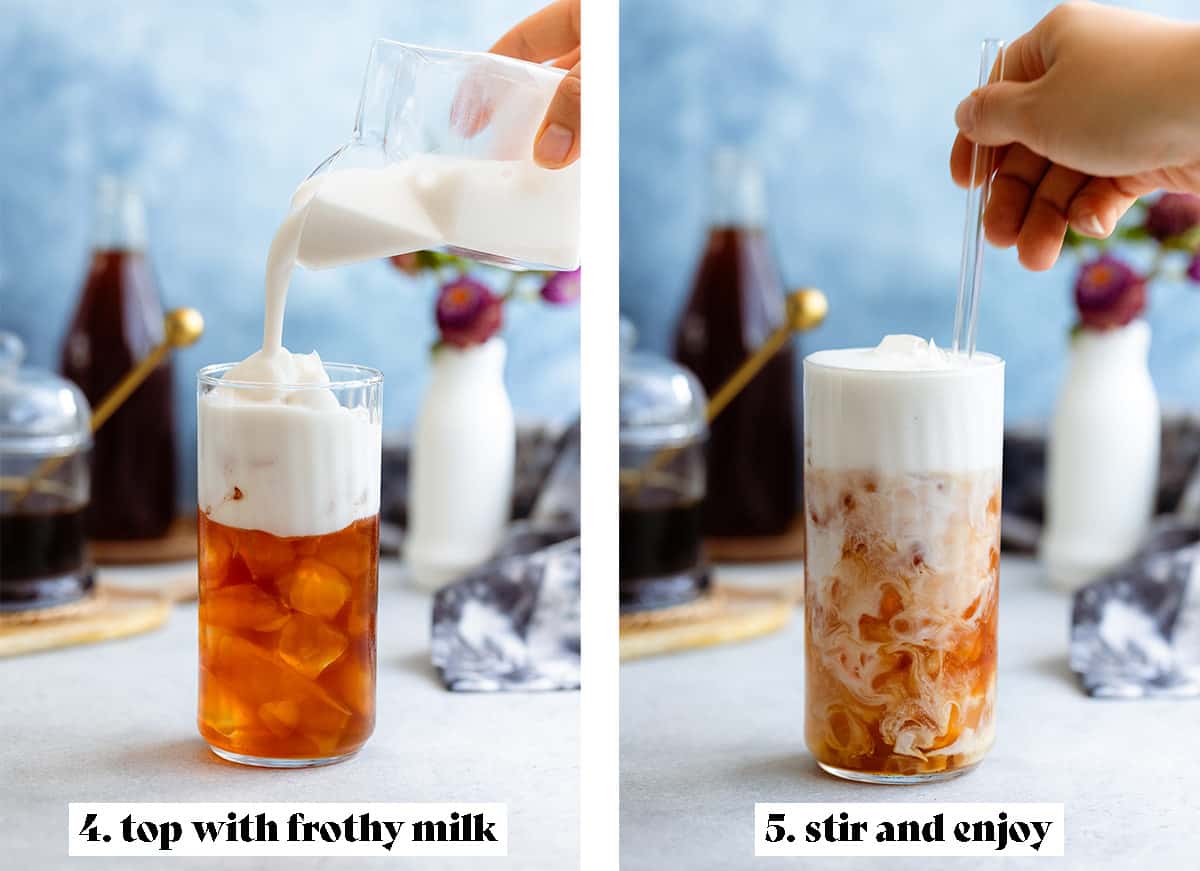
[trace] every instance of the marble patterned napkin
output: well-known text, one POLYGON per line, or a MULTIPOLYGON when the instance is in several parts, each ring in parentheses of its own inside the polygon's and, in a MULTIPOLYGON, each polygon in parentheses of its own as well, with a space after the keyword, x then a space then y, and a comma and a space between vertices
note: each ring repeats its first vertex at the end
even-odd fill
POLYGON ((579 541, 577 537, 529 554, 501 558, 465 579, 437 592, 433 616, 432 659, 448 689, 456 691, 534 691, 579 689, 580 681, 579 584, 579 541))
POLYGON ((1103 698, 1200 697, 1200 523, 1167 519, 1158 522, 1144 550, 1127 564, 1078 591, 1074 595, 1069 662, 1089 695, 1103 698))
POLYGON ((432 623, 432 660, 447 688, 454 691, 535 691, 579 689, 580 682, 580 573, 579 504, 580 441, 578 423, 562 436, 553 461, 544 477, 528 518, 513 525, 499 554, 490 562, 435 595, 432 623))
MULTIPOLYGON (((1200 416, 1175 414, 1164 417, 1155 523, 1143 549, 1133 559, 1075 593, 1070 630, 1070 664, 1088 695, 1099 698, 1200 697, 1200 473, 1200 416)), ((1043 517, 1045 437, 1039 429, 1015 429, 1005 434, 1002 535, 1005 550, 1033 552, 1040 536, 1043 517)))

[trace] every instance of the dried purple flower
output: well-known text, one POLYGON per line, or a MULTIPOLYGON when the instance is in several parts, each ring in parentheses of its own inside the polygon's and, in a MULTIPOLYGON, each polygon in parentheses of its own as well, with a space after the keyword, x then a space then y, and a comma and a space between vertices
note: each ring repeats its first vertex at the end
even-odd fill
POLYGON ((1127 264, 1113 256, 1106 254, 1082 266, 1075 284, 1075 300, 1083 327, 1100 330, 1109 329, 1126 325, 1135 318, 1146 308, 1146 279, 1127 264))
POLYGON ((485 342, 498 332, 503 320, 502 300, 485 285, 464 275, 441 287, 435 306, 435 317, 443 342, 461 348, 485 342))
POLYGON ((1197 251, 1193 256, 1186 271, 1187 278, 1196 283, 1200 283, 1200 251, 1197 251))
POLYGON ((1200 224, 1200 197, 1191 194, 1175 193, 1164 193, 1149 208, 1146 218, 1145 228, 1149 235, 1158 240, 1163 241, 1183 234, 1200 224))
POLYGON ((540 292, 542 299, 553 304, 572 304, 579 298, 581 283, 580 276, 582 271, 578 268, 573 271, 567 272, 556 272, 547 279, 540 292))

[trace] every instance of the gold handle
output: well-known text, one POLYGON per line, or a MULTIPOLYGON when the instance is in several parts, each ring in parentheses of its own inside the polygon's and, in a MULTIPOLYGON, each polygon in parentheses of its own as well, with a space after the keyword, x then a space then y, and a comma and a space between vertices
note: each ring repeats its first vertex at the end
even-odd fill
MULTIPOLYGON (((171 349, 186 347, 195 343, 203 333, 204 323, 202 315, 194 308, 180 308, 168 312, 164 319, 164 340, 154 347, 149 354, 124 376, 112 390, 103 398, 90 417, 90 429, 92 433, 97 431, 142 383, 167 355, 171 349)), ((38 481, 57 470, 66 460, 68 456, 55 456, 43 461, 27 480, 24 487, 14 500, 13 508, 19 507, 35 488, 38 481)))
MULTIPOLYGON (((828 312, 828 302, 824 293, 815 288, 803 288, 790 292, 786 300, 786 318, 719 388, 709 400, 706 407, 706 419, 710 424, 750 382, 793 334, 812 330, 823 322, 828 312)), ((638 482, 644 482, 648 476, 660 470, 681 449, 670 447, 657 452, 636 474, 638 482)))
POLYGON ((803 288, 789 293, 786 301, 787 309, 785 322, 775 329, 753 354, 744 361, 717 391, 707 404, 706 413, 709 424, 758 373, 770 358, 776 354, 793 333, 809 331, 822 323, 828 312, 828 303, 824 294, 816 288, 803 288))

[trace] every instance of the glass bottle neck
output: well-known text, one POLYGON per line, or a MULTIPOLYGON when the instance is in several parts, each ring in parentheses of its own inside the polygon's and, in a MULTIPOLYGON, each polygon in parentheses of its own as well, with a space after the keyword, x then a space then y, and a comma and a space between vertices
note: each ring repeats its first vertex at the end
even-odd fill
POLYGON ((146 247, 147 232, 144 202, 138 190, 125 180, 111 176, 104 176, 97 182, 92 231, 92 246, 94 250, 144 251, 146 247))
POLYGON ((742 228, 763 228, 766 223, 766 200, 763 176, 759 167, 754 161, 738 150, 724 147, 714 154, 710 174, 709 223, 711 227, 742 228))

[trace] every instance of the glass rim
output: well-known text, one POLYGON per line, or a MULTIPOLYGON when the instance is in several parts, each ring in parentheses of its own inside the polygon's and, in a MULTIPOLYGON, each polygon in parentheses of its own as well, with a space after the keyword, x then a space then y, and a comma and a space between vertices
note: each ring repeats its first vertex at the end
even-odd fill
POLYGON ((228 380, 219 374, 234 368, 239 362, 231 362, 212 364, 202 367, 196 374, 198 384, 229 387, 240 389, 253 389, 270 388, 276 390, 295 392, 317 389, 328 389, 337 390, 358 388, 382 384, 384 377, 380 370, 364 365, 322 361, 322 365, 332 379, 326 383, 287 383, 256 381, 228 380), (332 380, 334 372, 354 373, 360 376, 341 380, 332 380))
MULTIPOLYGON (((954 378, 971 377, 1005 367, 1005 360, 998 355, 982 351, 975 351, 968 365, 949 369, 884 369, 832 363, 817 359, 822 355, 834 352, 851 351, 869 351, 874 349, 869 347, 849 348, 825 349, 809 353, 803 359, 803 365, 825 370, 877 376, 887 378, 954 378)), ((965 356, 962 351, 957 356, 965 356)))
POLYGON ((492 52, 476 50, 449 49, 391 39, 386 37, 378 37, 373 40, 368 66, 378 48, 408 52, 420 55, 425 61, 433 63, 459 62, 466 60, 485 61, 498 69, 507 68, 531 71, 536 70, 535 74, 547 74, 560 78, 565 78, 568 71, 564 69, 505 55, 498 55, 492 52))

